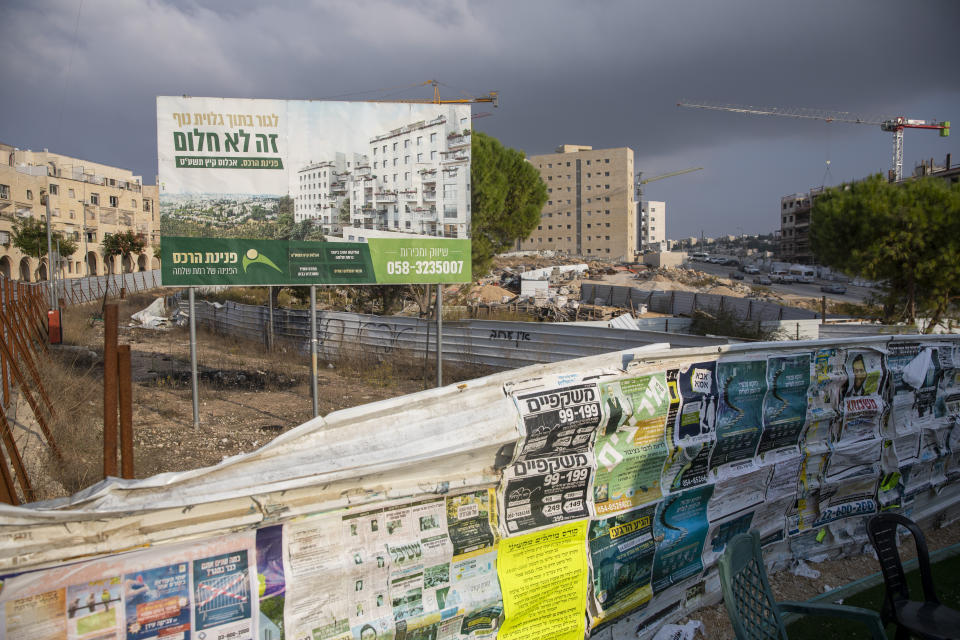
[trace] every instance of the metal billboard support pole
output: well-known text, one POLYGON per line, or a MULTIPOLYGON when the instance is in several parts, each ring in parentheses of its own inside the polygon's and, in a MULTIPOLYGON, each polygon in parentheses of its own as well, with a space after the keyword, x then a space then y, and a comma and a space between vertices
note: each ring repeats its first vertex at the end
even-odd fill
POLYGON ((443 386, 442 375, 442 288, 443 284, 437 284, 437 302, 436 306, 437 318, 436 355, 437 387, 443 386))
POLYGON ((272 352, 274 348, 274 319, 273 296, 273 286, 268 284, 268 298, 269 302, 268 307, 268 316, 269 322, 267 338, 268 342, 268 351, 272 352))
POLYGON ((316 289, 316 285, 310 285, 310 326, 311 336, 310 340, 311 356, 311 384, 313 417, 319 417, 318 398, 318 359, 317 336, 316 289))
POLYGON ((194 286, 188 288, 189 298, 189 324, 190 346, 191 370, 192 401, 193 417, 193 424, 194 428, 199 428, 199 399, 196 336, 195 290, 194 286))
POLYGON ((51 261, 52 259, 52 242, 51 219, 52 215, 51 210, 50 195, 48 192, 45 197, 46 215, 47 255, 48 260, 47 269, 47 285, 50 301, 50 309, 56 310, 56 293, 53 286, 53 275, 54 273, 51 261))

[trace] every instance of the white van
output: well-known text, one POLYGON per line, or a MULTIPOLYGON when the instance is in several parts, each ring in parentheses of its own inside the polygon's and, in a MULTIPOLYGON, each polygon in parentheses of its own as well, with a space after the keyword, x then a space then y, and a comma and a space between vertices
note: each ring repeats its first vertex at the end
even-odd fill
POLYGON ((771 271, 769 276, 770 280, 774 283, 789 283, 794 281, 794 277, 790 273, 789 271, 782 269, 776 269, 771 271))
POLYGON ((816 275, 815 270, 811 267, 796 265, 790 268, 789 273, 796 282, 806 283, 810 283, 814 282, 816 275))

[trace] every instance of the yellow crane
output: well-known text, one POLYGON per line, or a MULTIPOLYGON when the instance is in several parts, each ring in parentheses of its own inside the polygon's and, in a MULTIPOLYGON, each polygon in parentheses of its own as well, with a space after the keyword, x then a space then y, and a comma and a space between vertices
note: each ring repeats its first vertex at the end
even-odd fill
MULTIPOLYGON (((456 98, 440 99, 440 83, 435 80, 429 80, 412 86, 403 89, 410 89, 429 85, 433 87, 433 98, 411 99, 402 99, 386 98, 363 100, 369 102, 393 102, 408 103, 459 104, 488 103, 492 104, 495 108, 499 106, 499 93, 495 91, 488 92, 487 94, 480 96, 471 96, 460 98, 456 98)), ((473 117, 484 117, 478 114, 473 117)), ((482 115, 490 115, 488 112, 482 115)))
POLYGON ((701 167, 689 168, 671 172, 653 177, 652 178, 642 179, 643 172, 638 172, 637 177, 637 186, 636 188, 638 201, 642 200, 643 190, 643 185, 659 180, 684 174, 696 171, 703 170, 702 166, 701 167))

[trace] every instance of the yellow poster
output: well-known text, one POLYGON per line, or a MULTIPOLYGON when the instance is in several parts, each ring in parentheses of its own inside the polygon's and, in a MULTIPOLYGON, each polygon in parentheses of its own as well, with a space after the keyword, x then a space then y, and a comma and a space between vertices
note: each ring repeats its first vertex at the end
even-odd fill
POLYGON ((6 602, 6 634, 1 636, 12 640, 66 640, 66 609, 65 590, 61 588, 56 590, 6 602))
POLYGON ((588 568, 586 550, 587 520, 582 520, 542 531, 502 540, 500 544, 497 567, 503 598, 506 619, 498 635, 498 640, 580 640, 584 637, 588 568))

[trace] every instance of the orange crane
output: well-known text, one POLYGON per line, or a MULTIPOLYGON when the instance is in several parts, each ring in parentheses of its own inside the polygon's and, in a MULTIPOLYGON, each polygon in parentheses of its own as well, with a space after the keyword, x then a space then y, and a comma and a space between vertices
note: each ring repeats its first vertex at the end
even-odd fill
MULTIPOLYGON (((499 93, 495 91, 489 92, 485 95, 477 97, 472 96, 460 98, 446 99, 440 99, 439 89, 440 83, 435 80, 428 80, 428 81, 407 87, 405 89, 420 87, 429 85, 433 87, 433 97, 420 99, 397 99, 387 98, 363 100, 367 102, 389 102, 412 103, 455 104, 491 103, 495 109, 499 104, 499 93)), ((489 112, 472 115, 473 118, 483 117, 492 114, 489 112)))
POLYGON ((804 108, 759 107, 715 104, 701 102, 697 103, 681 101, 676 106, 740 113, 752 115, 766 115, 819 120, 829 122, 841 122, 857 124, 879 125, 882 130, 893 133, 893 156, 891 174, 894 181, 902 181, 903 153, 903 132, 906 128, 939 130, 941 138, 950 135, 950 121, 941 122, 912 119, 901 116, 884 118, 870 117, 862 117, 854 113, 804 108))

